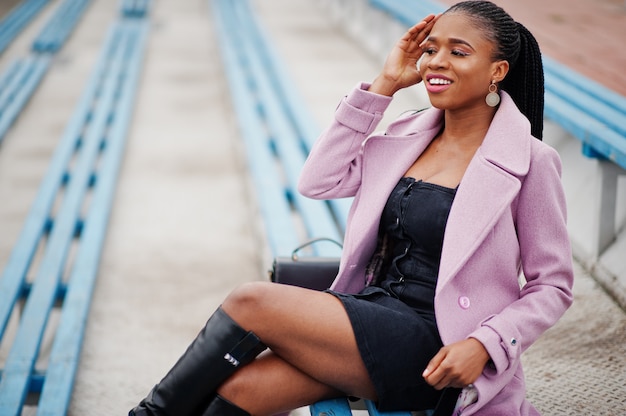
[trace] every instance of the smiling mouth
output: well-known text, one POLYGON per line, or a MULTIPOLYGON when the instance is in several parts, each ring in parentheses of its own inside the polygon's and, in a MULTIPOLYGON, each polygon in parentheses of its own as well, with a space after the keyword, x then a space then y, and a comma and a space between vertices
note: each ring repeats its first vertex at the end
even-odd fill
POLYGON ((428 80, 428 83, 431 85, 450 85, 452 82, 449 80, 438 78, 432 78, 428 80))

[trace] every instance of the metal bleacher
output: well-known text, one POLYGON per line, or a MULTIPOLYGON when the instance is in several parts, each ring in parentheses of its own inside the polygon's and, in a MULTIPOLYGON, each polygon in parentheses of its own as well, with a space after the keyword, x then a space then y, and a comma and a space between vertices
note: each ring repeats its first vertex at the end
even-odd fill
MULTIPOLYGON (((50 66, 52 57, 63 45, 77 24, 84 10, 91 0, 65 0, 57 9, 33 42, 31 50, 27 56, 13 60, 0 77, 0 143, 40 83, 50 66)), ((22 27, 46 4, 47 1, 28 1, 15 8, 13 12, 0 23, 0 33, 6 32, 2 42, 8 42, 14 38, 22 27)), ((0 47, 7 47, 9 43, 2 43, 0 47)))
POLYGON ((142 18, 146 13, 126 15, 122 7, 119 19, 111 25, 98 62, 58 146, 0 280, 0 341, 11 348, 0 372, 0 414, 8 416, 21 415, 25 405, 37 407, 37 415, 60 416, 67 414, 80 354, 87 319, 120 164, 123 156, 126 135, 133 111, 135 94, 141 70, 148 28, 147 19, 142 18), (52 335, 51 345, 42 351, 43 335, 52 335))

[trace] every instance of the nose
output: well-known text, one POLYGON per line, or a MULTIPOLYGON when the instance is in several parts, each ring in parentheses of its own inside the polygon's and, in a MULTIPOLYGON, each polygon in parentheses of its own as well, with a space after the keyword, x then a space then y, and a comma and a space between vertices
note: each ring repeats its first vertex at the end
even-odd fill
POLYGON ((427 65, 429 69, 438 69, 447 67, 448 63, 448 59, 446 57, 447 55, 441 51, 439 51, 429 56, 431 57, 428 61, 427 65))

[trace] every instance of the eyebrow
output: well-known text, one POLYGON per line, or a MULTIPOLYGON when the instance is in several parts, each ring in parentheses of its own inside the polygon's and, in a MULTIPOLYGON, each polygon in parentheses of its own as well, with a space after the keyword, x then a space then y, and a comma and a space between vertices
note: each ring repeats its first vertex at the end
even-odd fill
MULTIPOLYGON (((473 50, 475 50, 472 45, 468 42, 462 39, 458 38, 449 38, 448 41, 453 44, 461 44, 465 45, 469 47, 473 50)), ((426 40, 426 41, 433 42, 437 42, 437 38, 435 37, 429 36, 426 40)))

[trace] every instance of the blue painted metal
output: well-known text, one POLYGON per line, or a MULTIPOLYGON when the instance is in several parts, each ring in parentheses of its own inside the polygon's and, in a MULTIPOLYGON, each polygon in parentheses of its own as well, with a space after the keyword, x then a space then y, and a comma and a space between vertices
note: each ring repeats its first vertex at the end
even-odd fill
MULTIPOLYGON (((551 75, 583 92, 589 96, 626 116, 626 97, 625 97, 594 81, 559 63, 551 58, 544 55, 543 58, 544 72, 551 75)), ((551 81, 547 81, 547 85, 551 86, 551 81)))
POLYGON ((19 414, 27 392, 31 374, 39 351, 41 341, 56 294, 56 290, 63 276, 68 253, 74 238, 77 218, 80 218, 83 201, 88 188, 91 172, 98 158, 103 133, 108 127, 110 114, 109 109, 115 97, 115 72, 120 64, 118 59, 110 68, 105 79, 102 97, 99 98, 104 111, 96 112, 93 121, 88 125, 84 144, 81 149, 57 217, 54 222, 46 247, 44 255, 36 275, 31 292, 26 302, 17 333, 6 361, 0 386, 0 414, 13 415, 19 414))
POLYGON ((65 0, 56 10, 54 14, 40 32, 33 42, 32 47, 33 51, 41 53, 56 53, 63 45, 75 27, 78 21, 92 0, 65 0))
POLYGON ((256 102, 251 96, 252 92, 248 87, 250 83, 242 62, 245 58, 238 54, 238 48, 228 28, 238 27, 237 22, 232 9, 227 2, 213 0, 212 5, 215 18, 215 24, 226 73, 234 103, 240 128, 248 157, 247 158, 262 217, 263 217, 266 229, 271 231, 267 233, 271 251, 277 255, 289 255, 293 249, 300 244, 295 224, 292 220, 292 212, 288 202, 285 198, 285 189, 282 184, 282 175, 275 161, 263 119, 257 110, 256 102))
POLYGON ((7 91, 9 85, 13 82, 13 80, 17 75, 20 70, 21 62, 20 60, 14 60, 6 69, 0 76, 0 96, 6 94, 6 89, 7 91))
POLYGON ((0 143, 9 129, 40 83, 44 75, 47 71, 50 65, 50 56, 32 56, 16 60, 5 72, 12 72, 5 77, 6 83, 3 87, 0 96, 0 143))
POLYGON ((77 259, 68 283, 68 289, 51 353, 42 394, 39 403, 37 416, 59 416, 66 415, 77 368, 91 299, 99 265, 99 261, 120 166, 132 110, 145 48, 147 25, 143 22, 137 23, 127 22, 119 29, 127 32, 122 58, 125 64, 117 75, 119 96, 115 104, 115 108, 102 158, 102 164, 97 177, 91 208, 86 218, 81 240, 85 242, 81 246, 77 254, 77 259))
MULTIPOLYGON (((32 47, 32 52, 28 57, 15 59, 0 78, 0 143, 8 131, 39 85, 50 66, 51 55, 59 50, 75 27, 86 6, 91 0, 66 0, 58 8, 34 41, 32 47)), ((37 7, 43 6, 46 2, 27 2, 22 5, 30 4, 29 13, 23 11, 19 14, 30 16, 37 7)))
POLYGON ((626 100, 622 108, 605 103, 575 85, 563 79, 560 74, 553 72, 545 72, 546 90, 551 93, 559 97, 570 105, 584 112, 613 130, 620 135, 626 137, 626 100))
POLYGON ((346 399, 340 398, 342 399, 332 399, 318 402, 310 406, 309 408, 311 416, 351 416, 352 414, 351 409, 346 399))
POLYGON ((77 366, 87 317, 121 157, 134 102, 134 97, 144 50, 147 27, 145 20, 123 19, 112 27, 95 70, 59 145, 22 231, 0 280, 0 339, 21 295, 25 297, 25 303, 12 345, 0 376, 0 415, 20 415, 28 392, 40 392, 38 415, 66 415, 77 366), (35 368, 44 332, 52 332, 55 336, 47 368, 43 371, 35 368), (62 301, 60 320, 56 328, 48 321, 55 302, 62 301), (32 270, 35 250, 41 250, 42 254, 36 270, 32 270), (71 246, 77 247, 71 264, 68 254, 71 246), (26 274, 36 274, 32 282, 26 282, 26 274), (60 203, 55 214, 52 210, 57 198, 60 203))
MULTIPOLYGON (((49 231, 51 222, 50 213, 58 192, 66 183, 69 177, 67 173, 68 166, 82 139, 81 134, 88 115, 82 112, 76 112, 68 124, 61 140, 54 154, 47 172, 43 179, 35 200, 27 217, 23 228, 0 279, 0 338, 2 338, 12 311, 23 288, 31 286, 26 282, 26 277, 39 242, 49 231)), ((85 91, 77 107, 88 109, 98 88, 100 79, 105 69, 105 53, 96 66, 96 71, 85 91)), ((112 43, 111 37, 115 34, 111 31, 107 40, 107 44, 112 43)))
POLYGON ((608 126, 587 113, 577 108, 548 90, 546 90, 545 99, 545 115, 556 122, 571 134, 581 140, 586 149, 586 156, 600 156, 615 163, 626 170, 626 138, 613 130, 608 126))
MULTIPOLYGON (((300 145, 305 153, 308 154, 320 133, 321 129, 314 120, 314 118, 306 106, 297 88, 293 88, 294 83, 284 63, 280 58, 264 29, 255 18, 250 20, 246 27, 250 34, 247 38, 254 44, 253 48, 257 51, 271 83, 271 88, 279 99, 284 117, 288 117, 292 125, 300 145)), ((353 198, 345 198, 327 201, 334 215, 335 220, 339 224, 341 233, 345 232, 348 214, 353 198)), ((249 9, 249 4, 242 2, 240 8, 247 5, 249 9)))
MULTIPOLYGON (((285 98, 281 91, 287 90, 285 78, 281 80, 275 70, 277 66, 276 58, 267 56, 268 42, 258 26, 248 3, 244 1, 225 2, 213 1, 216 17, 216 25, 221 41, 222 51, 243 137, 247 144, 248 158, 254 181, 258 182, 257 195, 262 215, 265 221, 270 247, 274 255, 289 255, 293 249, 307 239, 323 236, 341 240, 343 231, 325 201, 315 201, 301 196, 297 191, 297 180, 308 151, 301 137, 302 125, 297 123, 290 113, 286 111, 285 98), (303 237, 298 230, 303 227, 307 234, 303 237)), ((319 245, 312 248, 318 255, 335 256, 340 254, 340 250, 333 245, 319 245)), ((347 209, 341 218, 345 223, 347 209)), ((302 108, 302 100, 297 105, 302 108)), ((312 125, 309 118, 308 125, 312 125)))
POLYGON ((47 4, 50 0, 25 0, 13 9, 0 23, 0 54, 2 54, 10 44, 21 32, 25 27, 47 4))
MULTIPOLYGON (((350 405, 348 400, 344 398, 339 398, 337 399, 332 399, 321 401, 309 406, 311 416, 352 416, 352 408, 350 405)), ((411 412, 407 411, 387 412, 381 412, 377 410, 375 404, 370 401, 364 401, 366 410, 370 416, 411 416, 411 412)), ((424 414, 429 414, 432 412, 428 411, 424 414)))
POLYGON ((120 0, 120 7, 121 13, 124 17, 131 18, 141 18, 145 16, 148 12, 150 1, 148 0, 120 0))
POLYGON ((543 57, 546 83, 545 106, 545 115, 557 123, 569 133, 582 142, 582 153, 588 157, 610 160, 626 170, 626 98, 558 63, 549 58, 543 57))
MULTIPOLYGON (((236 25, 232 27, 231 36, 235 37, 236 41, 246 58, 246 68, 250 76, 254 78, 255 91, 258 98, 260 107, 272 136, 273 142, 284 171, 286 183, 296 210, 300 215, 308 233, 308 238, 313 238, 317 236, 324 236, 339 241, 343 238, 325 203, 304 197, 297 192, 297 182, 306 157, 298 138, 298 133, 284 110, 280 96, 276 94, 276 90, 272 82, 271 71, 263 63, 263 49, 257 48, 255 44, 248 40, 255 39, 259 43, 260 37, 251 29, 255 20, 247 2, 237 1, 231 3, 239 19, 236 25)), ((320 255, 336 255, 341 254, 339 248, 332 245, 324 245, 316 248, 320 255)))

